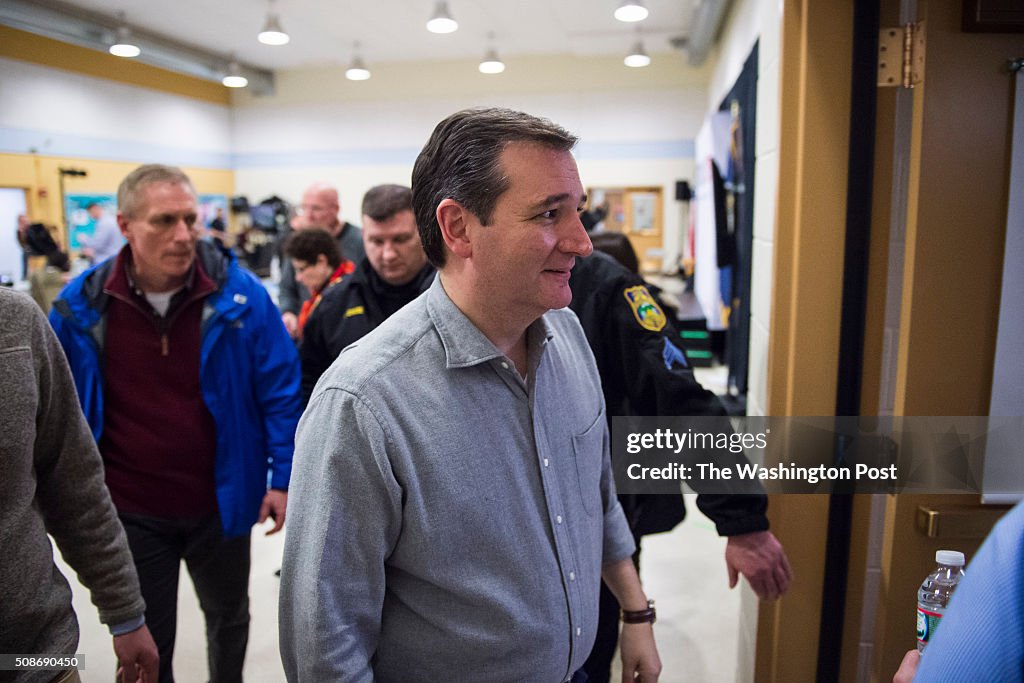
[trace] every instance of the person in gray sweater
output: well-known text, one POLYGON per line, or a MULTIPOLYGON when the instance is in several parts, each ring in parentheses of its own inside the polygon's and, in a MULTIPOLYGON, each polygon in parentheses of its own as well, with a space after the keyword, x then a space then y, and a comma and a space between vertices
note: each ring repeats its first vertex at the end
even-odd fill
MULTIPOLYGON (((157 681, 158 651, 144 622, 144 604, 126 538, 105 485, 101 459, 80 408, 65 355, 39 307, 27 296, 0 287, 0 386, 5 387, 0 405, 0 496, 4 511, 4 523, 0 527, 0 551, 7 560, 0 562, 0 652, 14 655, 74 655, 78 646, 79 629, 69 585, 54 563, 53 552, 47 534, 51 534, 63 556, 89 590, 102 622, 109 626, 121 671, 118 681, 157 681)), ((77 670, 0 671, 0 680, 33 683, 40 681, 79 681, 77 670)))

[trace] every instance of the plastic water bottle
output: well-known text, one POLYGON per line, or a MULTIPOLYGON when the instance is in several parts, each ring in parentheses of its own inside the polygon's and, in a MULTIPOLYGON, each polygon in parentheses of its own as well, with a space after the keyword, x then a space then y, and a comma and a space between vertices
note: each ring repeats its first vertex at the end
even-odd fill
POLYGON ((917 623, 917 650, 922 653, 930 641, 944 613, 955 588, 964 575, 965 558, 963 552, 947 550, 938 550, 935 557, 937 568, 925 578, 918 592, 917 623))

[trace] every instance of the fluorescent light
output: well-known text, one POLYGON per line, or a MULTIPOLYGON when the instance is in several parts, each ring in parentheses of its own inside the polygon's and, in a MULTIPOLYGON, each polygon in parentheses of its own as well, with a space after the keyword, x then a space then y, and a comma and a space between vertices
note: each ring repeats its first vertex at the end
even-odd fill
POLYGON ((124 15, 120 12, 119 17, 121 23, 117 29, 117 38, 114 44, 109 47, 110 54, 120 57, 133 58, 141 54, 141 49, 131 40, 131 31, 124 22, 124 15))
POLYGON ((642 0, 625 0, 614 12, 614 17, 618 20, 624 22, 637 22, 646 19, 648 15, 648 10, 644 5, 642 0))
POLYGON ((241 74, 241 70, 237 62, 233 61, 229 64, 226 75, 222 78, 222 84, 227 87, 234 88, 245 88, 248 84, 248 79, 241 74))
POLYGON ((429 31, 434 33, 443 34, 455 32, 458 28, 458 24, 451 16, 447 6, 447 2, 441 0, 436 4, 434 13, 431 19, 427 22, 426 26, 429 31))
POLYGON ((624 59, 624 64, 627 66, 637 68, 646 66, 650 64, 651 60, 643 48, 642 41, 638 40, 629 53, 624 59))
POLYGON ((494 48, 487 50, 484 58, 480 63, 478 68, 481 73, 488 74, 497 74, 502 73, 505 69, 505 65, 498 56, 494 48))
POLYGON ((285 45, 290 41, 290 37, 283 29, 277 14, 272 12, 267 15, 265 24, 262 30, 257 37, 259 41, 264 44, 275 46, 285 45))

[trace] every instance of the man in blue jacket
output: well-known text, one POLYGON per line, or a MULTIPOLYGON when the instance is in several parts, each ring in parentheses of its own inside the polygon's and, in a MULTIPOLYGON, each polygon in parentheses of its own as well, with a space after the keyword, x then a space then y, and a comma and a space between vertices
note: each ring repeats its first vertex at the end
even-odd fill
POLYGON ((147 607, 146 619, 160 652, 160 683, 171 683, 179 568, 184 558, 206 618, 211 682, 240 681, 248 636, 248 583, 251 525, 273 518, 272 534, 284 525, 295 427, 300 413, 298 357, 275 307, 258 280, 240 268, 232 254, 200 239, 196 194, 189 178, 178 168, 147 164, 128 174, 118 189, 118 225, 128 243, 118 255, 81 275, 64 288, 49 317, 68 358, 82 407, 103 456, 106 482, 127 534, 147 607))

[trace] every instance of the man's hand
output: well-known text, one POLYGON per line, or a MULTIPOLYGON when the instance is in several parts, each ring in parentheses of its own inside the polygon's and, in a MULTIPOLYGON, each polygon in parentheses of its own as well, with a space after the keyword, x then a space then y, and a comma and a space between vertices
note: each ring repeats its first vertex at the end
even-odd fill
POLYGON ((904 657, 898 670, 893 678, 893 683, 911 683, 913 680, 920 662, 920 653, 915 649, 907 652, 904 657))
POLYGON ((287 499, 288 493, 284 491, 270 488, 267 492, 262 502, 259 513, 258 524, 262 524, 269 517, 275 521, 274 527, 265 533, 267 536, 277 533, 284 526, 286 513, 287 499))
POLYGON ((773 600, 785 593, 792 578, 792 571, 783 547, 770 531, 760 531, 728 537, 725 557, 729 575, 730 588, 735 588, 740 573, 747 578, 758 597, 764 600, 773 600))
POLYGON ((284 312, 282 315, 282 321, 288 333, 292 338, 296 338, 298 334, 298 319, 295 313, 289 312, 284 312))
POLYGON ((643 683, 653 683, 657 681, 663 668, 656 648, 652 624, 648 623, 622 624, 620 647, 622 670, 622 683, 632 683, 636 681, 643 683))
POLYGON ((113 647, 119 665, 116 676, 116 681, 126 683, 157 683, 159 673, 159 653, 147 626, 143 625, 139 629, 113 638, 113 647))

